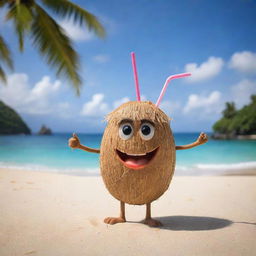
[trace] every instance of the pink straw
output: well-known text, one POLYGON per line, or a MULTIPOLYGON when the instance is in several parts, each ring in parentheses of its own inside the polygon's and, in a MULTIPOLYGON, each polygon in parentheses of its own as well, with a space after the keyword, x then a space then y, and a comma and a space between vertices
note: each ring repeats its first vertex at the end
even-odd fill
POLYGON ((140 94, 139 86, 138 77, 136 65, 135 54, 134 52, 131 52, 132 64, 134 75, 135 84, 136 92, 137 101, 141 101, 140 94))
POLYGON ((163 96, 164 96, 165 92, 170 81, 174 79, 186 77, 192 75, 189 73, 180 73, 182 74, 178 74, 170 76, 167 78, 162 90, 158 99, 156 103, 157 108, 158 107, 161 101, 163 96))

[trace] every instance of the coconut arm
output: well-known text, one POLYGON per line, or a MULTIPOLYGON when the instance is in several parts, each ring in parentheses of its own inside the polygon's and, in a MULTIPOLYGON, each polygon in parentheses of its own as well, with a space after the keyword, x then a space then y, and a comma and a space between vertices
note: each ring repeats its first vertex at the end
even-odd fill
POLYGON ((206 134, 204 133, 200 133, 200 134, 197 140, 194 142, 190 144, 179 146, 174 147, 177 149, 175 150, 180 150, 189 149, 203 144, 207 142, 208 140, 208 138, 206 134))
POLYGON ((88 152, 96 153, 100 153, 100 149, 96 149, 85 146, 81 144, 80 143, 78 136, 74 133, 73 132, 73 137, 69 139, 69 146, 74 149, 81 149, 88 152))
POLYGON ((100 153, 100 149, 96 149, 85 146, 80 144, 78 148, 88 152, 95 153, 100 153))

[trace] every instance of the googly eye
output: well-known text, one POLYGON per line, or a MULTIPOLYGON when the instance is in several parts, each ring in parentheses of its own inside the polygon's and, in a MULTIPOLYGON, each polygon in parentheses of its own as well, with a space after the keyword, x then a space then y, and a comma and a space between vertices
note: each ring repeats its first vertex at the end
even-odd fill
POLYGON ((140 129, 140 133, 141 137, 145 140, 150 140, 154 135, 155 130, 154 126, 150 123, 149 122, 145 122, 141 125, 140 129))
POLYGON ((129 123, 124 123, 120 125, 119 130, 119 135, 122 139, 126 140, 132 137, 133 133, 133 128, 131 124, 129 123))

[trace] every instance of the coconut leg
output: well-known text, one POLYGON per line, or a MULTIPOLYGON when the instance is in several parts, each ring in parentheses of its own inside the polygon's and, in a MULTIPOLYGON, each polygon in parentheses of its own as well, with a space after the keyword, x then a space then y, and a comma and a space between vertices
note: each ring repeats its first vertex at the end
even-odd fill
POLYGON ((107 225, 108 224, 114 225, 113 224, 126 222, 125 213, 125 203, 121 201, 120 202, 120 217, 108 217, 104 219, 104 221, 107 225))
POLYGON ((146 204, 146 216, 144 220, 143 219, 143 223, 151 227, 157 227, 162 226, 162 223, 159 221, 151 218, 151 203, 147 203, 149 204, 146 204))

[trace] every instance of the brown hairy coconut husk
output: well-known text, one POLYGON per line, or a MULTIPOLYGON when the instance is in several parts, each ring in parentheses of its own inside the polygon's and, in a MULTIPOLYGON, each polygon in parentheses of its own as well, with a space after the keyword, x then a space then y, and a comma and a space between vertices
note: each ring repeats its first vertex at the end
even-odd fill
POLYGON ((112 196, 121 201, 129 204, 140 205, 149 203, 159 198, 168 188, 174 172, 176 155, 174 139, 169 124, 170 120, 167 115, 152 103, 150 102, 133 101, 122 105, 108 115, 106 119, 108 123, 104 133, 101 146, 100 163, 101 173, 105 184, 112 196), (116 151, 117 149, 128 154, 141 154, 152 151, 158 147, 155 155, 149 163, 144 168, 138 169, 127 168, 121 160, 116 151), (132 120, 134 133, 130 139, 124 140, 119 135, 119 126, 121 121, 126 119, 132 120), (155 130, 154 136, 149 140, 144 140, 140 135, 140 127, 142 120, 147 120, 154 124, 155 130))

